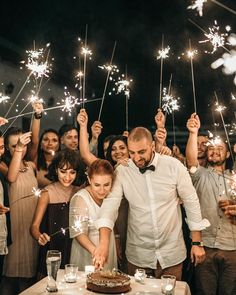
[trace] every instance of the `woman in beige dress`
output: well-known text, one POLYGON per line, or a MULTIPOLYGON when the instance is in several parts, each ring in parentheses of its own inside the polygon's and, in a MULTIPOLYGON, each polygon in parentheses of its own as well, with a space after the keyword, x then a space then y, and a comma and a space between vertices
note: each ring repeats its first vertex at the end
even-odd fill
POLYGON ((8 171, 7 178, 9 182, 9 195, 10 207, 11 227, 12 243, 9 247, 9 252, 5 259, 3 271, 4 279, 1 294, 17 294, 28 287, 34 282, 33 279, 36 274, 37 261, 38 257, 38 245, 31 236, 29 232, 30 225, 32 221, 33 215, 37 202, 37 197, 32 193, 32 189, 37 187, 37 181, 35 175, 35 166, 33 162, 28 162, 24 160, 27 149, 27 144, 30 142, 31 132, 23 133, 21 129, 13 127, 6 132, 5 138, 6 152, 4 156, 5 162, 8 167, 8 171))

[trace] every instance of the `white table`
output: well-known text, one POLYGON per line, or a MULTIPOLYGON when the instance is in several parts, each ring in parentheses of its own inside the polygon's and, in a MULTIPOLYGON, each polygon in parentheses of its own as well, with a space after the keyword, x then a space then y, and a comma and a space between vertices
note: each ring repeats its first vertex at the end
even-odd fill
MULTIPOLYGON (((96 293, 86 290, 86 276, 84 272, 78 272, 78 278, 76 283, 66 283, 64 279, 64 270, 59 270, 58 274, 57 281, 58 292, 54 293, 48 293, 46 290, 47 278, 43 279, 24 291, 25 292, 19 293, 22 295, 39 295, 48 294, 62 295, 66 294, 75 295, 87 295, 102 294, 100 293, 96 293)), ((161 295, 161 280, 157 279, 145 279, 145 284, 141 284, 135 281, 133 277, 131 279, 131 291, 124 294, 131 295, 161 295)), ((177 280, 175 290, 175 295, 191 295, 189 287, 186 282, 178 281, 177 280)))

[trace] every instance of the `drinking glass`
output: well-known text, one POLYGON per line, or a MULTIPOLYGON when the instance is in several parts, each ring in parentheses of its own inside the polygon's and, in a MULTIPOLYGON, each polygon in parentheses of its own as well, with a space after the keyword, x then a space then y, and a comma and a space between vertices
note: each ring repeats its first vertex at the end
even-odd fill
POLYGON ((135 272, 134 277, 136 281, 142 283, 143 285, 146 277, 146 274, 145 269, 144 269, 138 268, 140 269, 136 269, 135 272))
POLYGON ((56 292, 58 291, 56 283, 58 269, 60 268, 61 260, 61 252, 57 250, 49 250, 47 251, 46 262, 47 268, 48 280, 46 290, 49 292, 56 292))
POLYGON ((65 267, 65 273, 64 277, 66 282, 68 283, 72 283, 76 282, 77 278, 77 273, 78 267, 74 264, 66 264, 65 267))
POLYGON ((175 276, 171 275, 162 275, 161 278, 161 288, 162 294, 170 295, 174 295, 175 286, 176 278, 175 276))

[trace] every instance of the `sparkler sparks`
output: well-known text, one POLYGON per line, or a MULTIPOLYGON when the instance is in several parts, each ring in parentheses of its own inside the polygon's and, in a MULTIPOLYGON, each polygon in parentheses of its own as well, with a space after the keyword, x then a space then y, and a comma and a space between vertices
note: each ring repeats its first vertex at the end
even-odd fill
POLYGON ((196 50, 191 50, 191 49, 187 51, 187 56, 189 59, 193 59, 195 55, 199 54, 198 53, 198 51, 196 50))
MULTIPOLYGON (((212 27, 209 27, 209 33, 204 33, 204 34, 207 38, 206 40, 200 41, 198 42, 200 43, 204 43, 209 42, 212 44, 213 48, 211 52, 209 52, 213 54, 219 47, 224 47, 225 43, 225 39, 228 35, 228 33, 220 33, 219 29, 221 28, 218 25, 216 20, 215 19, 214 24, 212 27)), ((230 28, 228 25, 227 27, 228 31, 230 28)))
POLYGON ((208 138, 209 138, 206 144, 206 146, 210 146, 210 145, 214 146, 218 145, 222 143, 222 139, 221 141, 220 135, 219 137, 218 135, 214 137, 213 133, 208 130, 208 135, 209 133, 208 138))
POLYGON ((4 102, 5 103, 8 99, 9 101, 10 97, 6 95, 4 95, 4 94, 0 92, 0 103, 4 102))
POLYGON ((65 97, 66 98, 62 99, 62 103, 63 107, 62 106, 62 111, 68 112, 69 114, 70 117, 71 115, 71 114, 76 105, 79 105, 78 98, 75 98, 77 97, 71 95, 69 91, 68 92, 67 87, 64 88, 64 93, 65 97))
MULTIPOLYGON (((213 69, 217 69, 219 67, 223 66, 222 70, 224 74, 229 75, 235 74, 236 74, 236 50, 234 49, 233 49, 228 52, 224 53, 221 58, 217 59, 216 61, 211 64, 211 66, 213 69)), ((233 34, 229 36, 228 40, 229 44, 235 46, 236 44, 236 35, 233 34)), ((234 82, 235 85, 236 83, 236 75, 235 75, 234 82)))
POLYGON ((167 47, 160 50, 158 50, 158 53, 157 60, 160 59, 164 59, 169 57, 168 52, 169 54, 170 48, 168 45, 167 47))
POLYGON ((198 11, 199 15, 199 16, 203 16, 203 7, 205 2, 206 4, 207 0, 195 0, 195 2, 191 5, 186 8, 188 9, 192 9, 192 10, 196 9, 198 11))
POLYGON ((178 102, 180 98, 179 97, 177 98, 174 97, 170 94, 168 92, 166 88, 164 88, 163 91, 162 102, 162 106, 163 110, 169 114, 173 113, 174 111, 179 110, 179 107, 178 102))
POLYGON ((117 87, 117 94, 124 92, 125 96, 129 98, 130 96, 130 89, 129 87, 131 82, 134 82, 132 81, 134 80, 130 79, 131 80, 125 79, 125 75, 123 73, 122 76, 118 78, 118 80, 115 84, 117 87))
MULTIPOLYGON (((48 61, 48 60, 47 56, 45 59, 45 51, 47 51, 43 48, 37 50, 36 49, 32 50, 27 50, 26 52, 28 55, 28 60, 26 66, 32 73, 36 78, 42 78, 43 76, 47 77, 51 70, 51 66, 48 61)), ((48 48, 50 45, 51 44, 47 44, 46 48, 48 48)), ((25 63, 25 61, 24 61, 21 63, 25 63)))
POLYGON ((40 197, 41 195, 42 190, 38 188, 33 187, 32 192, 33 193, 35 197, 40 197))
POLYGON ((220 113, 226 109, 226 107, 222 105, 219 105, 217 102, 216 104, 217 106, 216 111, 220 112, 220 113))

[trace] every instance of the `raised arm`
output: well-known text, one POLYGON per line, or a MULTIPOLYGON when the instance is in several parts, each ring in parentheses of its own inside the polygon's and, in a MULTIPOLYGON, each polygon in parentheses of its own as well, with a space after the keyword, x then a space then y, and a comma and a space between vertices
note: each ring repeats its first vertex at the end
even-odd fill
POLYGON ((28 132, 21 135, 20 136, 17 143, 9 166, 8 171, 7 177, 8 181, 12 183, 16 181, 19 173, 20 167, 22 160, 23 155, 26 151, 27 145, 31 140, 30 138, 31 136, 31 132, 28 132))
POLYGON ((198 165, 198 148, 197 141, 198 131, 200 127, 200 120, 197 114, 195 113, 193 113, 187 122, 187 128, 189 131, 189 136, 186 147, 186 157, 187 165, 189 168, 193 166, 197 167, 198 165))
POLYGON ((40 122, 41 116, 42 118, 43 107, 42 103, 38 101, 34 103, 33 102, 32 106, 34 110, 34 118, 33 118, 31 131, 32 131, 31 143, 29 146, 29 148, 28 153, 31 161, 36 162, 38 145, 39 143, 40 122))
POLYGON ((97 157, 92 154, 89 149, 88 133, 87 132, 88 117, 86 112, 85 109, 81 109, 78 115, 77 116, 77 121, 80 126, 80 127, 79 148, 81 156, 84 162, 89 166, 96 160, 97 160, 97 157))
POLYGON ((30 229, 30 232, 32 236, 35 240, 37 240, 40 245, 44 245, 51 240, 47 233, 41 233, 40 230, 40 226, 44 215, 46 211, 47 207, 49 203, 49 197, 48 192, 42 192, 40 198, 39 196, 37 206, 36 208, 33 219, 30 229))
POLYGON ((100 121, 94 121, 94 122, 91 127, 91 131, 92 135, 91 139, 89 143, 89 148, 91 153, 93 153, 96 157, 98 154, 98 137, 100 136, 102 129, 102 125, 100 121))

